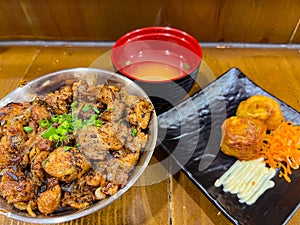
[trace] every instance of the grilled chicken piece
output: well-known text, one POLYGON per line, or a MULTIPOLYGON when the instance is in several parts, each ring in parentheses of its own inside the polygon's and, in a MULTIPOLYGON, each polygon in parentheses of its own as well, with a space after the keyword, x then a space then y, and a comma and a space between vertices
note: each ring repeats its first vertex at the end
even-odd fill
POLYGON ((119 159, 110 156, 110 158, 104 161, 102 161, 94 162, 93 166, 94 170, 99 171, 105 171, 106 181, 112 183, 120 185, 125 185, 127 184, 128 176, 129 172, 133 169, 133 166, 128 163, 123 162, 119 159))
POLYGON ((50 153, 43 163, 44 169, 48 174, 52 176, 57 178, 62 181, 69 182, 77 178, 80 178, 90 167, 90 165, 83 155, 77 150, 79 149, 73 148, 59 147, 50 153))
POLYGON ((70 86, 65 86, 61 88, 61 89, 54 92, 51 92, 43 97, 42 100, 44 100, 51 108, 55 114, 63 114, 68 113, 69 109, 69 105, 71 104, 73 98, 73 94, 72 89, 70 86))
POLYGON ((93 193, 95 189, 95 188, 88 185, 87 184, 84 177, 80 177, 76 183, 75 183, 70 191, 65 191, 64 194, 62 201, 62 206, 64 207, 69 206, 76 209, 82 209, 87 207, 91 204, 94 199, 94 195, 93 193))
POLYGON ((105 186, 106 182, 106 174, 103 172, 92 170, 92 171, 85 175, 85 180, 87 184, 94 187, 105 186))
POLYGON ((61 195, 61 188, 58 183, 56 185, 45 191, 41 193, 39 197, 37 198, 37 202, 38 210, 42 213, 46 215, 53 213, 59 206, 60 205, 61 195))
POLYGON ((0 108, 0 120, 4 120, 6 118, 4 117, 9 117, 9 115, 11 115, 13 113, 17 115, 21 114, 23 110, 23 103, 10 103, 5 106, 0 108))
POLYGON ((145 129, 148 127, 149 122, 151 118, 151 114, 153 110, 153 107, 150 102, 146 101, 143 97, 143 99, 141 99, 135 104, 134 105, 128 115, 127 118, 130 123, 138 127, 138 128, 145 129))
POLYGON ((33 182, 30 177, 19 171, 17 172, 13 171, 15 170, 8 169, 3 171, 3 175, 0 184, 0 192, 2 197, 5 198, 8 203, 28 202, 33 199, 34 199, 37 192, 37 187, 33 182))
POLYGON ((42 151, 33 158, 30 167, 31 165, 31 172, 33 180, 37 185, 41 185, 43 181, 45 176, 45 172, 43 168, 43 163, 47 157, 49 153, 50 152, 44 151, 42 151))
POLYGON ((0 137, 2 137, 7 131, 10 126, 11 128, 11 122, 15 116, 16 117, 17 117, 23 113, 25 106, 24 108, 24 104, 18 103, 10 103, 5 106, 1 108, 0 109, 0 137))
POLYGON ((108 195, 113 195, 118 191, 119 187, 119 185, 117 184, 112 183, 108 183, 103 189, 102 187, 102 192, 108 195))
POLYGON ((100 129, 104 132, 111 136, 115 137, 121 143, 122 143, 123 147, 127 147, 129 149, 133 152, 139 151, 144 148, 148 140, 148 134, 146 134, 139 129, 136 129, 137 133, 133 137, 133 131, 136 127, 130 127, 130 125, 126 120, 114 123, 108 123, 103 125, 100 129))
POLYGON ((128 138, 126 144, 125 143, 127 149, 128 149, 132 152, 138 152, 145 147, 148 140, 148 134, 146 134, 137 129, 137 132, 135 136, 133 137, 131 134, 132 134, 132 130, 129 131, 131 132, 127 135, 131 135, 132 136, 128 136, 128 138))
POLYGON ((28 106, 28 103, 10 103, 5 106, 1 108, 0 109, 0 116, 1 126, 3 126, 6 122, 5 120, 13 118, 15 116, 21 115, 26 107, 27 104, 28 106))
POLYGON ((1 138, 0 147, 0 170, 2 170, 6 168, 10 165, 13 164, 11 163, 18 160, 18 154, 15 153, 15 149, 11 148, 9 144, 9 140, 7 140, 7 136, 6 138, 5 136, 1 138))
POLYGON ((137 162, 139 158, 140 152, 141 151, 137 151, 135 152, 128 152, 123 156, 117 159, 118 160, 124 164, 127 166, 125 167, 129 166, 131 168, 136 165, 137 162))
POLYGON ((76 82, 72 85, 73 99, 79 102, 87 102, 96 103, 97 95, 99 94, 100 90, 97 86, 95 87, 90 87, 87 82, 86 80, 81 80, 77 82, 76 82))
POLYGON ((48 139, 45 139, 38 134, 31 136, 22 146, 23 151, 29 152, 33 149, 35 148, 39 151, 50 151, 52 150, 54 145, 53 142, 48 139))
POLYGON ((31 113, 31 120, 32 120, 37 124, 39 124, 40 120, 44 119, 48 119, 48 121, 51 117, 51 113, 50 110, 49 110, 46 102, 41 100, 36 100, 32 102, 32 106, 30 107, 31 113))
POLYGON ((126 106, 133 106, 139 101, 139 97, 136 97, 138 96, 128 94, 126 90, 125 89, 121 89, 119 93, 119 97, 120 101, 125 103, 126 106))
POLYGON ((6 135, 9 135, 9 139, 16 139, 11 142, 12 147, 16 147, 19 146, 20 142, 25 139, 25 133, 23 127, 28 121, 30 116, 30 113, 26 110, 29 105, 28 103, 21 104, 19 103, 11 103, 0 109, 0 114, 1 134, 0 136, 6 135))
POLYGON ((118 88, 113 86, 103 85, 98 96, 98 98, 97 100, 107 105, 107 109, 113 109, 115 104, 114 105, 114 101, 119 90, 118 88))
POLYGON ((102 120, 110 122, 111 124, 118 123, 119 123, 119 121, 124 119, 125 106, 126 105, 122 102, 117 98, 116 98, 113 103, 111 107, 113 108, 108 108, 109 110, 104 111, 101 116, 102 120))
POLYGON ((12 166, 16 164, 16 163, 20 163, 22 166, 26 167, 28 160, 27 154, 23 151, 22 146, 25 142, 27 138, 27 135, 24 130, 24 125, 28 122, 30 114, 26 107, 31 105, 27 103, 22 104, 18 103, 11 103, 0 109, 0 120, 2 125, 0 131, 0 169, 4 169, 8 166, 12 166))
POLYGON ((124 144, 125 144, 126 140, 127 140, 128 136, 131 136, 131 132, 130 130, 128 121, 120 120, 118 122, 110 123, 104 123, 100 130, 106 133, 110 136, 115 136, 118 140, 124 144))
POLYGON ((121 149, 123 145, 116 137, 112 136, 111 136, 105 132, 101 131, 101 129, 93 126, 87 126, 87 128, 85 129, 78 130, 76 134, 76 140, 77 142, 80 146, 80 150, 88 159, 95 160, 104 160, 106 156, 108 150, 117 150, 121 149))
POLYGON ((89 87, 87 82, 82 80, 81 80, 77 82, 74 82, 71 89, 72 89, 73 95, 73 99, 75 100, 80 99, 81 93, 86 91, 88 88, 89 87))

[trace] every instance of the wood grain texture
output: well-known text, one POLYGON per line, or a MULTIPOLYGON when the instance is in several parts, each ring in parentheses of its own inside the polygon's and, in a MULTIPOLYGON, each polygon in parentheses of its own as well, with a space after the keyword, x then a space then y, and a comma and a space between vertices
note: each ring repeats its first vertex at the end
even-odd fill
POLYGON ((300 7, 299 0, 268 0, 262 1, 245 0, 241 1, 235 0, 160 0, 146 1, 130 0, 126 1, 118 0, 78 0, 74 1, 66 0, 13 0, 9 1, 0 1, 0 40, 57 40, 102 41, 114 41, 124 34, 135 29, 148 26, 169 26, 181 29, 193 35, 201 42, 243 42, 266 43, 300 43, 299 28, 298 23, 300 16, 300 7))
MULTIPOLYGON (((232 224, 219 211, 181 171, 175 174, 167 174, 165 179, 150 185, 134 186, 119 199, 106 208, 86 217, 64 223, 64 225, 103 224, 140 224, 153 225, 160 224, 165 225, 206 224, 211 225, 215 224, 227 225, 232 224)), ((203 49, 203 64, 207 66, 215 78, 222 74, 232 67, 238 67, 251 79, 260 86, 298 110, 300 110, 300 78, 299 74, 300 68, 300 54, 299 49, 282 49, 228 48, 212 47, 203 49)), ((21 81, 28 81, 45 74, 59 70, 76 67, 96 67, 108 69, 112 69, 110 62, 110 48, 92 47, 79 47, 68 45, 63 45, 59 47, 46 46, 0 46, 0 98, 4 97, 9 92, 20 85, 21 81)), ((165 159, 166 155, 161 149, 157 148, 150 164, 156 164, 165 159)), ((25 225, 32 225, 34 224, 20 222, 0 216, 0 224, 25 225)), ((287 225, 295 225, 300 223, 300 212, 296 212, 287 225)), ((151 176, 157 177, 166 172, 163 168, 151 176)), ((150 179, 145 174, 140 179, 150 179)), ((195 87, 194 91, 198 90, 202 87, 195 87)), ((166 168, 173 167, 170 163, 166 168)))

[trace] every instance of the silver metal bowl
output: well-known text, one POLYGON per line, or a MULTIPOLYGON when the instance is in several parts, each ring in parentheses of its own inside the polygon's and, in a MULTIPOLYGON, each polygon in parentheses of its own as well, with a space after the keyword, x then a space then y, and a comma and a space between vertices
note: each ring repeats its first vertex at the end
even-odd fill
MULTIPOLYGON (((56 72, 43 76, 31 81, 24 86, 16 89, 9 94, 0 101, 0 108, 11 102, 18 102, 31 101, 37 96, 42 96, 63 86, 63 85, 70 84, 79 79, 86 80, 90 84, 103 84, 107 82, 119 84, 123 85, 128 93, 141 97, 145 97, 150 103, 151 101, 147 95, 137 84, 125 77, 109 71, 91 68, 77 68, 73 69, 69 69, 56 72)), ((17 210, 0 197, 0 214, 21 221, 35 223, 58 223, 72 220, 91 214, 101 209, 110 204, 124 194, 128 189, 132 187, 141 175, 147 166, 152 156, 156 144, 158 128, 157 127, 157 118, 156 113, 153 113, 149 127, 149 140, 144 150, 141 154, 140 158, 131 175, 128 180, 128 184, 123 188, 119 190, 116 194, 98 202, 85 209, 79 210, 64 210, 60 212, 56 212, 49 216, 39 215, 36 217, 31 217, 28 213, 17 210)))

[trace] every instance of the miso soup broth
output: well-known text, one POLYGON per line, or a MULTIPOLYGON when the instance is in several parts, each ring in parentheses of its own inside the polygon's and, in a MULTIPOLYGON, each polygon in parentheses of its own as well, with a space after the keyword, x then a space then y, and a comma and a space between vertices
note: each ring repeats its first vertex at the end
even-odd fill
POLYGON ((175 78, 181 76, 187 72, 182 68, 173 66, 173 65, 168 64, 160 62, 150 61, 141 61, 143 62, 139 62, 131 64, 124 68, 124 71, 128 74, 129 74, 133 77, 140 79, 154 81, 158 81, 174 79, 175 78))

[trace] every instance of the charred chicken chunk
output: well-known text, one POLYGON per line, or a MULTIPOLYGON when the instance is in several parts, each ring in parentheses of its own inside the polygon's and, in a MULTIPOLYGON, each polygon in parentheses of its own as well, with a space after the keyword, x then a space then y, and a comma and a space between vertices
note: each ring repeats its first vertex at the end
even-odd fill
POLYGON ((0 131, 0 137, 6 134, 4 132, 8 130, 8 128, 12 125, 13 127, 13 121, 15 121, 14 117, 18 117, 23 114, 24 109, 25 111, 26 105, 28 103, 21 104, 23 103, 10 103, 5 106, 1 108, 0 109, 0 126, 1 124, 0 131))
POLYGON ((46 159, 48 156, 49 152, 45 151, 41 151, 41 152, 36 155, 36 156, 32 158, 31 167, 31 168, 32 179, 36 184, 41 185, 43 181, 46 174, 45 175, 45 171, 43 168, 43 163, 46 159))
POLYGON ((2 171, 3 175, 0 184, 0 191, 1 195, 5 198, 8 203, 28 202, 33 199, 34 199, 37 192, 37 187, 34 183, 30 178, 30 177, 19 171, 16 172, 16 171, 9 169, 2 171))
POLYGON ((113 109, 115 105, 115 99, 118 98, 119 92, 120 91, 118 87, 114 86, 111 86, 107 84, 101 87, 100 92, 98 98, 98 100, 107 106, 107 109, 113 109))
POLYGON ((11 147, 9 138, 6 136, 5 136, 1 138, 0 147, 0 170, 7 168, 15 162, 19 160, 20 160, 20 154, 12 147, 11 147))
POLYGON ((46 215, 52 213, 59 207, 61 198, 61 189, 59 185, 58 184, 53 187, 52 187, 48 190, 45 191, 41 193, 37 200, 37 205, 40 212, 46 215))
POLYGON ((26 142, 22 145, 22 149, 27 152, 29 152, 35 149, 39 152, 40 151, 49 151, 53 150, 54 146, 53 142, 48 139, 44 139, 40 134, 36 134, 34 135, 29 137, 26 142))
POLYGON ((43 163, 44 170, 50 175, 62 181, 68 182, 80 177, 90 168, 90 164, 86 161, 85 157, 75 148, 69 148, 64 146, 56 149, 50 153, 43 163))
POLYGON ((59 90, 52 92, 48 94, 42 98, 51 108, 55 114, 61 114, 68 113, 69 108, 68 110, 70 104, 71 104, 73 96, 72 88, 69 86, 65 86, 59 90))
POLYGON ((102 171, 102 174, 105 174, 106 181, 109 182, 120 185, 126 185, 127 183, 128 178, 129 174, 133 168, 133 164, 137 163, 130 164, 126 162, 122 162, 120 158, 110 157, 105 161, 100 161, 94 162, 93 166, 94 170, 98 171, 102 171))
POLYGON ((123 146, 121 142, 114 136, 110 135, 99 128, 93 126, 89 126, 85 129, 82 129, 77 131, 76 136, 76 140, 77 142, 80 146, 80 150, 88 159, 99 160, 104 160, 106 156, 108 150, 119 150, 123 146))
POLYGON ((103 186, 105 185, 106 181, 106 174, 103 172, 98 171, 94 170, 90 171, 90 172, 86 174, 85 179, 86 183, 90 186, 96 187, 103 186))
POLYGON ((89 86, 89 85, 86 80, 81 80, 77 82, 76 82, 72 85, 73 99, 74 100, 84 102, 91 102, 95 103, 96 101, 97 96, 100 90, 98 89, 100 88, 95 88, 95 86, 89 86))
POLYGON ((43 119, 50 119, 51 115, 51 113, 48 108, 47 103, 41 100, 36 100, 34 101, 33 101, 32 105, 30 109, 31 109, 31 120, 33 120, 37 125, 43 119))
POLYGON ((95 188, 88 185, 87 184, 84 177, 80 177, 77 182, 73 183, 70 191, 65 191, 62 201, 62 206, 64 207, 69 206, 76 209, 81 209, 85 208, 91 204, 94 199, 94 195, 93 193, 95 188))
POLYGON ((135 103, 128 115, 128 119, 130 123, 137 126, 142 129, 146 129, 148 126, 149 122, 151 118, 151 114, 153 110, 151 103, 150 103, 144 99, 140 99, 137 103, 135 103))

